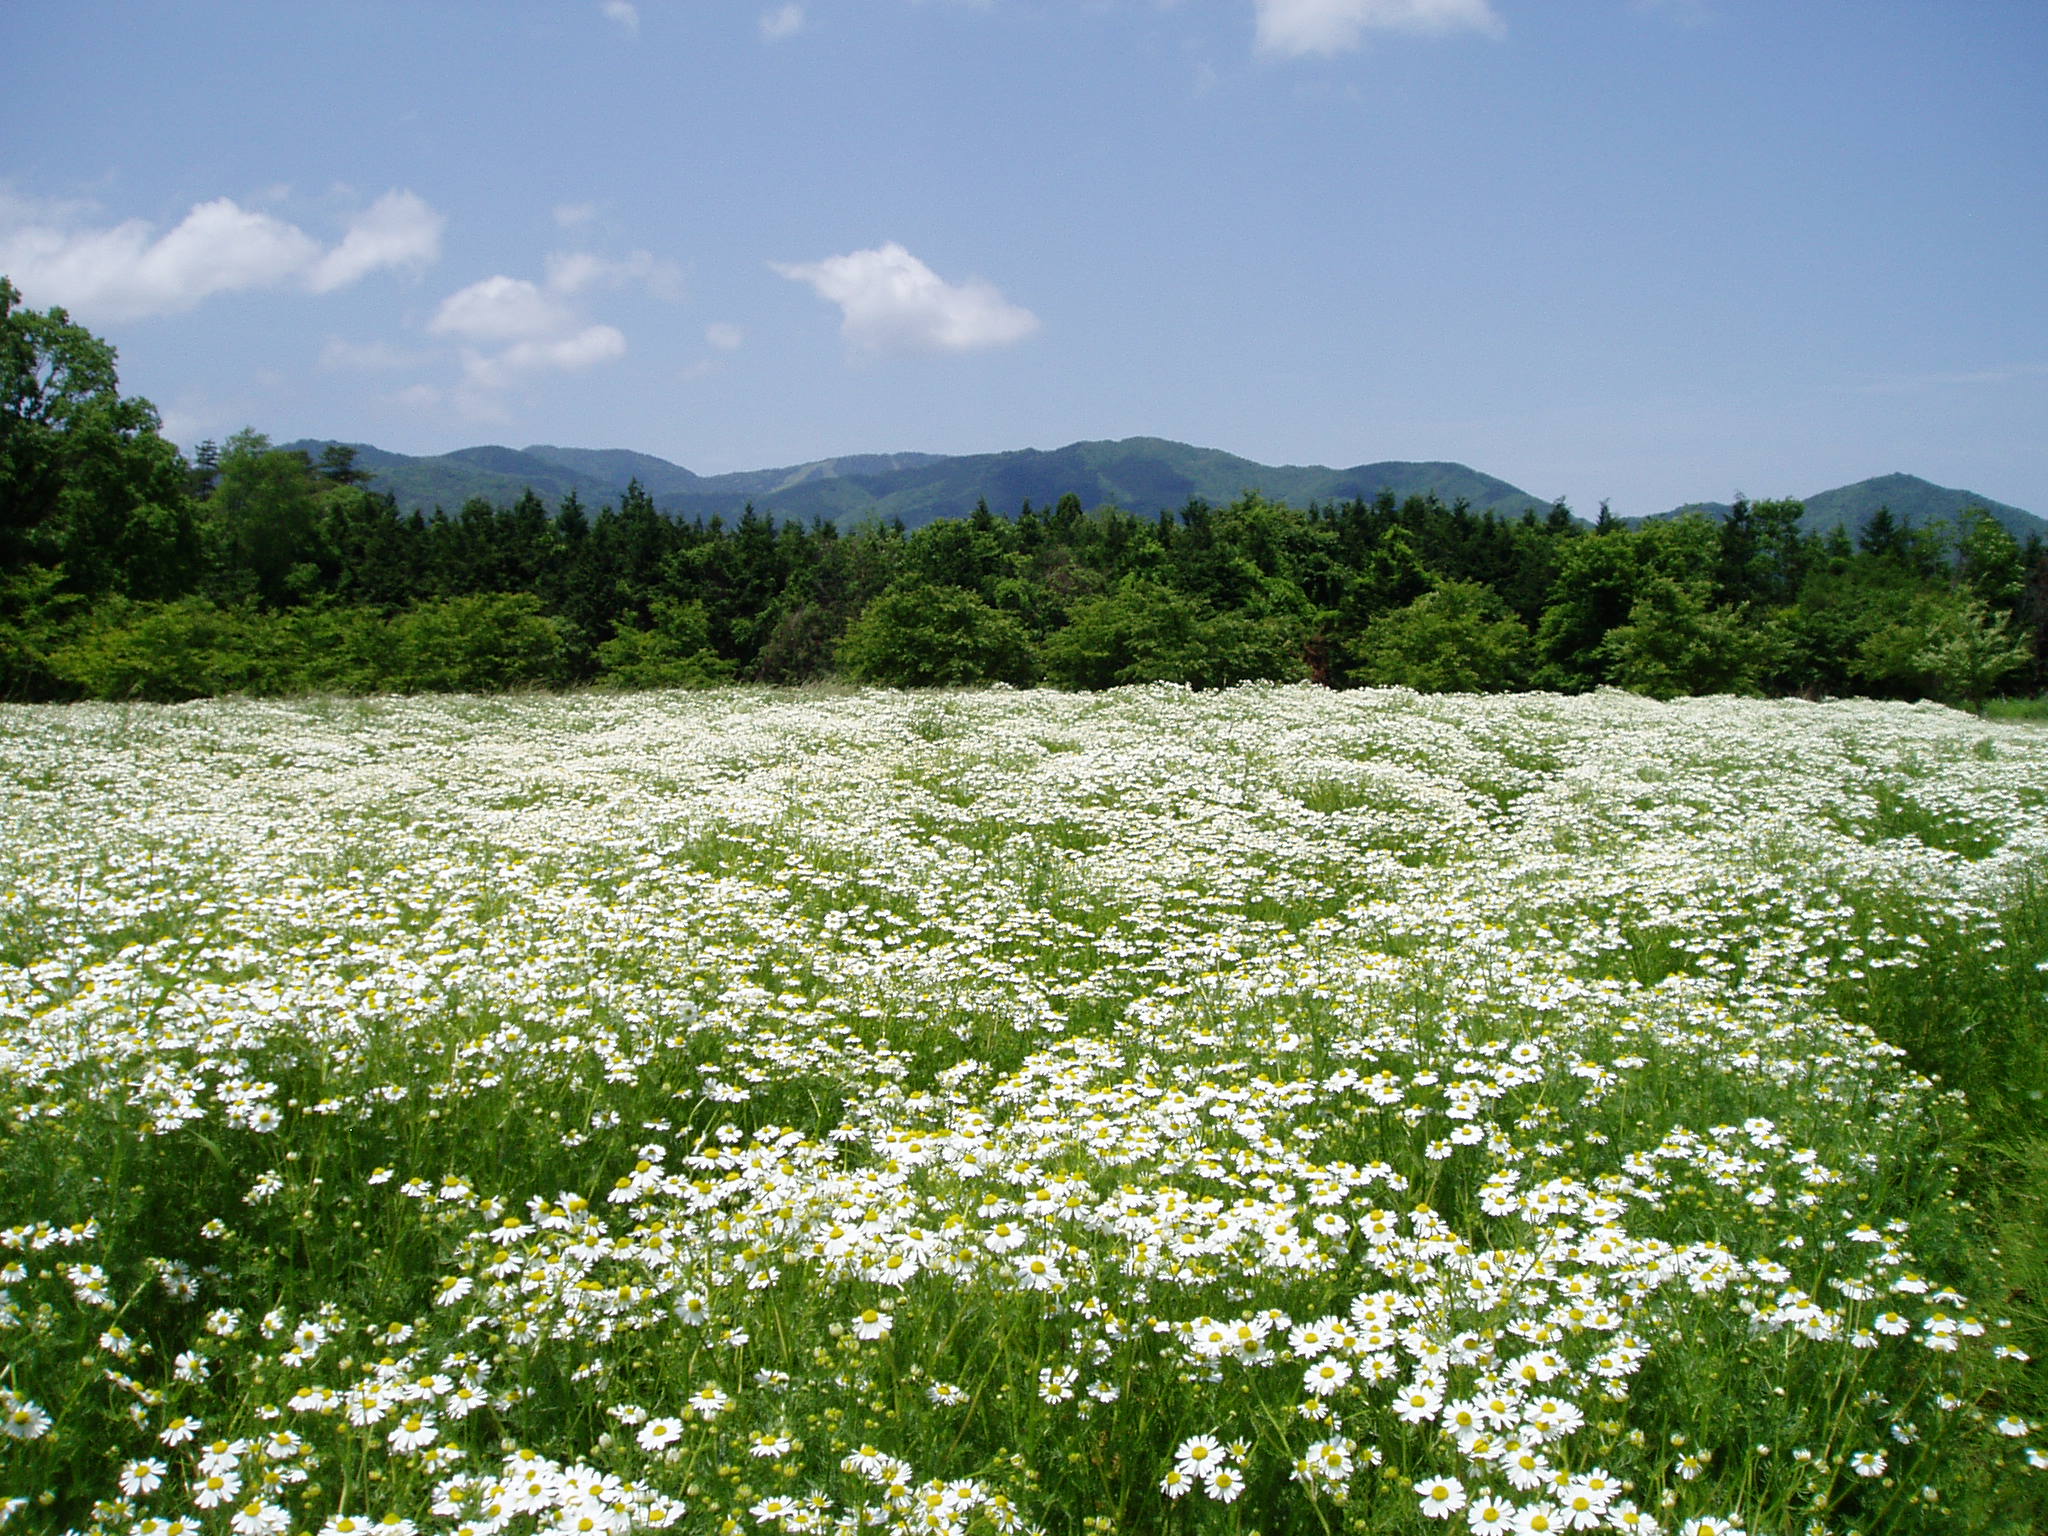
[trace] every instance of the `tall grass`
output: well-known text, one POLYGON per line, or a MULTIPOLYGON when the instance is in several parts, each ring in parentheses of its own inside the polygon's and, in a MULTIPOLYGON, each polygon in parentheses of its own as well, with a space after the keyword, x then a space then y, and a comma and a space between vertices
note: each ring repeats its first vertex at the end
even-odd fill
POLYGON ((2006 698, 1986 700, 1982 713, 1988 719, 2004 722, 2036 722, 2048 720, 2048 694, 2028 698, 2006 698))

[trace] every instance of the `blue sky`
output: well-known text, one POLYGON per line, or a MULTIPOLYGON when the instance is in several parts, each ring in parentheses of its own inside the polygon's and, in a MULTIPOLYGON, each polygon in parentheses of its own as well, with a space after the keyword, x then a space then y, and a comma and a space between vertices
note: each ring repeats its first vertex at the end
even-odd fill
POLYGON ((534 0, 182 5, 155 0, 12 0, 0 21, 0 263, 36 307, 60 302, 120 347, 124 387, 154 400, 183 444, 251 425, 275 438, 340 437, 421 454, 482 442, 637 448, 709 473, 864 451, 976 452, 1150 433, 1280 463, 1455 459, 1590 512, 1603 497, 1631 516, 1692 499, 1799 494, 1899 469, 2048 514, 2048 14, 2038 0, 534 0))

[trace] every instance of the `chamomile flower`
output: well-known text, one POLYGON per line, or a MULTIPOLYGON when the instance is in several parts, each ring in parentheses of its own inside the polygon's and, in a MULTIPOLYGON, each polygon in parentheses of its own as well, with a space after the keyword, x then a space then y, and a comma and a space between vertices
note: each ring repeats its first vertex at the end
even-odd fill
POLYGON ((1225 1464, 1226 1457, 1222 1444, 1210 1435, 1197 1435, 1184 1440, 1175 1450, 1175 1465, 1191 1475, 1205 1477, 1214 1468, 1225 1464))
POLYGON ((662 1452, 682 1438, 684 1433, 684 1426, 681 1420, 671 1417, 656 1417, 650 1419, 640 1427, 636 1435, 636 1442, 645 1450, 656 1453, 662 1452))
POLYGON ((1219 1465, 1208 1474, 1206 1480, 1206 1490, 1210 1498, 1223 1503, 1233 1502, 1242 1495, 1245 1486, 1243 1477, 1228 1465, 1219 1465))
POLYGON ((706 1385, 693 1392, 687 1402, 688 1410, 701 1419, 713 1421, 732 1406, 732 1399, 715 1385, 706 1385))
POLYGON ((1303 1376, 1303 1389, 1315 1397, 1328 1397, 1344 1386, 1352 1378, 1353 1370, 1349 1363, 1339 1358, 1329 1357, 1317 1361, 1308 1367, 1303 1376))
POLYGON ((143 1497, 155 1492, 161 1486, 168 1469, 163 1461, 152 1457, 132 1460, 124 1464, 118 1484, 123 1495, 132 1498, 143 1497))
POLYGON ((1467 1505, 1467 1494, 1461 1481, 1455 1478, 1423 1479, 1415 1485, 1422 1514, 1433 1519, 1445 1519, 1467 1505))

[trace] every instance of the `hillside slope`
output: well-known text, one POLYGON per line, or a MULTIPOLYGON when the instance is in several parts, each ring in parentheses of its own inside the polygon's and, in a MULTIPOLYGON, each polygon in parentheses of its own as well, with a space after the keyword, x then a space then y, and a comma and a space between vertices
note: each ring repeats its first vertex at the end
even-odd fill
MULTIPOLYGON (((357 464, 408 508, 455 510, 472 495, 507 504, 529 487, 552 504, 573 490, 588 506, 614 498, 636 479, 664 510, 687 517, 736 516, 747 504, 776 517, 838 521, 900 518, 908 527, 968 512, 982 499, 1000 513, 1012 514, 1027 500, 1044 508, 1072 493, 1088 508, 1111 503, 1139 514, 1178 508, 1194 497, 1220 504, 1251 490, 1295 504, 1373 496, 1429 494, 1510 515, 1546 508, 1547 502, 1497 478, 1456 463, 1387 461, 1337 469, 1320 466, 1270 466, 1223 452, 1156 438, 1133 438, 977 455, 946 456, 917 453, 852 455, 775 468, 704 477, 656 456, 623 450, 482 446, 416 458, 357 443, 357 464)), ((305 440, 283 445, 317 456, 327 442, 305 440)))

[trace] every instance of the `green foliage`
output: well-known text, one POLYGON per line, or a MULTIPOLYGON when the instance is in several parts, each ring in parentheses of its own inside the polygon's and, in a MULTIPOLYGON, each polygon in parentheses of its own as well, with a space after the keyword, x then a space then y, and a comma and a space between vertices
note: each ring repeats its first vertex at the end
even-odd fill
POLYGON ((566 675, 567 652, 560 626, 544 613, 539 599, 528 593, 502 593, 453 598, 416 607, 393 622, 402 691, 492 692, 517 687, 542 687, 561 683, 566 675))
POLYGON ((1924 592, 1915 594, 1902 613, 1864 635, 1851 663, 1851 672, 1880 691, 1903 697, 1921 696, 1979 705, 2002 679, 2024 668, 2029 656, 2024 641, 2011 633, 2008 614, 1990 612, 1978 598, 1960 594, 1924 592))
POLYGON ((835 613, 815 602, 801 602, 776 616, 753 665, 753 676, 758 681, 782 684, 799 684, 825 677, 832 669, 842 626, 835 613))
POLYGON ((530 594, 497 594, 426 603, 389 619, 368 608, 312 608, 275 612, 249 604, 223 605, 195 596, 157 605, 111 600, 95 610, 89 623, 49 649, 46 665, 50 675, 75 694, 97 699, 171 702, 213 695, 454 691, 480 692, 557 684, 564 680, 564 646, 559 629, 530 594))
POLYGON ((701 688, 732 680, 736 668, 710 648, 708 616, 702 602, 679 603, 665 598, 655 601, 651 625, 644 629, 624 629, 596 649, 606 683, 625 688, 701 688))
POLYGON ((19 291, 0 277, 0 572, 35 564, 62 568, 68 589, 89 594, 114 593, 147 598, 171 594, 192 576, 197 550, 187 499, 185 467, 175 448, 161 437, 159 417, 148 401, 119 395, 114 349, 55 309, 40 313, 19 308, 19 291))
POLYGON ((1833 563, 1808 575, 1795 602, 1773 612, 1766 621, 1778 667, 1772 683, 1780 689, 1804 688, 1813 693, 1835 695, 1871 690, 1869 682, 1851 670, 1865 639, 1888 624, 1906 618, 1915 590, 1895 572, 1867 561, 1833 563))
POLYGON ((1530 634, 1519 621, 1505 613, 1498 597, 1488 588, 1472 582, 1448 582, 1404 607, 1374 619, 1359 643, 1355 675, 1359 681, 1379 685, 1403 686, 1430 692, 1498 692, 1518 687, 1526 678, 1531 649, 1530 634))
POLYGON ((904 581, 918 585, 955 587, 991 599, 994 585, 1010 569, 1004 527, 996 521, 984 500, 971 517, 936 520, 923 526, 907 542, 903 551, 904 581))
POLYGON ((1631 606, 1627 623, 1610 631, 1599 645, 1610 679, 1619 686, 1662 699, 1694 694, 1755 692, 1769 665, 1768 637, 1753 627, 1744 609, 1710 605, 1697 585, 1659 574, 1650 577, 1631 606))
POLYGON ((1987 700, 1980 711, 1989 720, 2008 721, 2048 722, 2048 694, 2028 698, 2012 698, 1987 700))
POLYGON ((2012 534, 1986 510, 1974 507, 1963 512, 1957 537, 1957 577, 1961 584, 1992 609, 2010 610, 2018 604, 2025 586, 2026 567, 2019 544, 2012 534))
POLYGON ((58 681, 49 666, 49 655, 69 629, 67 621, 82 600, 62 590, 62 571, 48 566, 25 564, 0 571, 0 701, 47 697, 58 681))
MULTIPOLYGON (((2004 1411, 2038 1424, 2048 1417, 2048 1317, 2048 1051, 2048 989, 2043 989, 2034 958, 2048 953, 2048 885, 2036 875, 2020 884, 1999 911, 1933 936, 1910 964, 1835 983, 1832 998, 1845 1017, 1862 1022, 1905 1051, 1912 1066, 1965 1098, 1971 1123, 1959 1192, 1987 1229, 1990 1241, 1954 1257, 1971 1268, 1966 1277, 2016 1324, 2011 1344, 2033 1356, 2036 1363, 2015 1381, 2004 1411)), ((1885 916, 1903 927, 1903 903, 1885 916)))
POLYGON ((138 607, 106 603, 95 613, 93 626, 74 642, 57 650, 50 660, 51 672, 90 698, 174 701, 216 694, 265 691, 251 686, 265 669, 257 658, 263 648, 256 631, 261 622, 236 609, 222 608, 208 600, 193 598, 166 605, 138 607))
POLYGON ((1416 531, 1397 523, 1388 528, 1362 562, 1353 590, 1360 605, 1368 612, 1378 613, 1416 601, 1431 589, 1433 577, 1422 552, 1416 531))
POLYGON ((1042 650, 1048 678, 1068 688, 1100 688, 1125 683, 1164 681, 1214 688, 1249 679, 1295 680, 1305 676, 1302 627, 1281 618, 1255 618, 1218 611, 1201 598, 1154 581, 1131 576, 1111 592, 1078 605, 1064 628, 1051 635, 1042 650))
POLYGON ((214 567, 211 585, 216 595, 231 601, 254 601, 271 608, 288 606, 311 597, 321 584, 321 564, 331 556, 322 534, 319 506, 320 481, 303 454, 273 449, 265 436, 249 430, 232 437, 221 456, 218 486, 205 508, 204 529, 214 567))
POLYGON ((1535 637, 1541 668, 1537 679, 1542 685, 1565 691, 1581 691, 1608 682, 1608 654, 1600 648, 1608 633, 1627 622, 1644 578, 1633 534, 1617 533, 1602 537, 1577 539, 1566 547, 1535 637))
POLYGON ((72 322, 61 308, 41 313, 20 309, 20 292, 0 277, 0 564, 10 568, 26 560, 55 554, 49 521, 55 514, 72 466, 68 462, 68 430, 88 413, 118 401, 113 348, 72 322))
POLYGON ((1715 584, 1718 601, 1732 605, 1754 602, 1782 603, 1793 599, 1811 556, 1799 532, 1805 504, 1796 500, 1769 500, 1753 503, 1738 497, 1720 528, 1715 584))
POLYGON ((360 610, 323 610, 277 615, 245 605, 226 607, 196 596, 164 604, 109 602, 96 609, 88 626, 51 652, 49 670, 69 688, 89 698, 170 702, 221 694, 276 695, 321 691, 364 692, 395 686, 388 627, 377 615, 360 610))
POLYGON ((1033 659, 1028 637, 1016 618, 993 608, 972 593, 955 586, 900 585, 880 595, 852 625, 838 647, 839 664, 857 681, 903 687, 936 687, 996 681, 1021 684, 1032 681, 1033 659))

